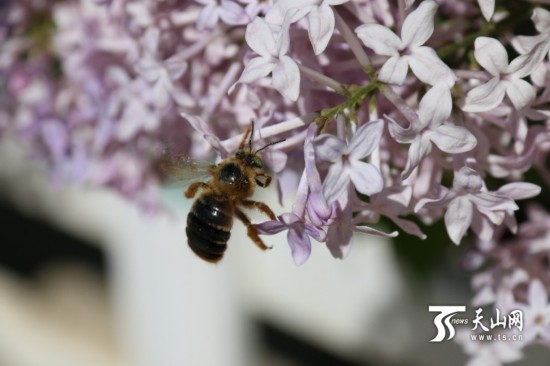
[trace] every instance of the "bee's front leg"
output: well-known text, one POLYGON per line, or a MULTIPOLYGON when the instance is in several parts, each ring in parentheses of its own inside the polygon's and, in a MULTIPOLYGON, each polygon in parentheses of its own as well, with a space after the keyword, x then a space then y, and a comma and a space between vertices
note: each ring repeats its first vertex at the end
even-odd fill
POLYGON ((208 184, 207 184, 203 182, 195 182, 189 186, 185 193, 185 197, 189 199, 194 197, 199 189, 204 189, 209 188, 208 184))
POLYGON ((245 213, 238 209, 236 209, 235 213, 237 218, 246 226, 248 235, 259 248, 263 250, 270 249, 272 248, 270 247, 269 247, 263 243, 263 242, 260 238, 257 230, 253 225, 248 217, 245 213))
POLYGON ((252 209, 257 209, 262 212, 269 216, 271 220, 277 220, 276 216, 273 212, 268 205, 262 202, 250 200, 245 200, 240 203, 244 206, 244 207, 252 209))
POLYGON ((260 173, 256 175, 255 180, 257 185, 263 188, 264 188, 270 185, 272 178, 270 175, 264 173, 260 173), (262 181, 257 178, 259 177, 264 177, 266 181, 262 181))
POLYGON ((246 142, 248 136, 250 135, 249 143, 250 145, 253 137, 252 135, 253 131, 254 124, 253 126, 253 121, 251 121, 251 125, 248 126, 244 133, 241 141, 238 147, 238 150, 240 150, 244 149, 244 146, 246 142))

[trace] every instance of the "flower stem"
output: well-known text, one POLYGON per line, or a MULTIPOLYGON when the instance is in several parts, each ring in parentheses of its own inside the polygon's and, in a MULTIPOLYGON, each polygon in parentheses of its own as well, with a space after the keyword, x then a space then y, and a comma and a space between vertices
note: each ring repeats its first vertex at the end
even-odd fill
POLYGON ((293 148, 298 146, 302 146, 306 136, 307 130, 305 130, 293 135, 292 135, 282 142, 277 144, 277 149, 282 150, 292 149, 293 148))
POLYGON ((492 34, 495 29, 495 23, 491 22, 486 22, 481 29, 476 32, 471 33, 465 36, 464 38, 457 42, 454 42, 447 46, 440 48, 437 52, 438 56, 443 59, 447 57, 456 53, 457 51, 470 48, 474 43, 476 38, 483 36, 488 36, 492 34))
POLYGON ((340 83, 329 77, 301 64, 298 64, 300 71, 309 78, 314 81, 326 86, 331 89, 340 94, 346 95, 346 90, 344 86, 340 83))
POLYGON ((392 103, 411 124, 418 124, 419 122, 418 116, 414 110, 398 95, 388 86, 381 86, 380 89, 382 94, 392 103))
POLYGON ((241 70, 241 62, 233 62, 229 67, 226 72, 226 73, 216 91, 210 96, 209 100, 206 105, 202 114, 202 118, 205 120, 208 120, 218 105, 222 98, 226 95, 230 85, 234 83, 238 79, 238 74, 241 70))
POLYGON ((346 101, 340 104, 330 108, 326 108, 321 111, 318 122, 321 126, 319 130, 323 133, 324 125, 325 123, 333 119, 338 115, 343 113, 346 109, 347 110, 354 112, 360 104, 371 94, 379 88, 379 83, 371 83, 367 85, 362 87, 358 86, 352 86, 348 87, 348 91, 350 95, 346 101))
POLYGON ((346 40, 358 62, 371 78, 374 79, 374 71, 371 65, 370 59, 364 50, 359 40, 351 30, 348 26, 346 22, 342 19, 340 15, 336 9, 334 9, 335 19, 337 28, 341 31, 342 37, 346 40))
MULTIPOLYGON (((281 134, 309 124, 315 120, 319 115, 318 113, 310 113, 303 116, 296 117, 276 124, 265 127, 257 131, 255 135, 254 141, 267 138, 281 134)), ((222 141, 222 145, 228 150, 231 151, 235 149, 243 138, 243 134, 239 134, 230 138, 226 140, 222 141)))
POLYGON ((470 80, 468 79, 475 79, 483 81, 488 81, 493 77, 486 72, 484 71, 461 70, 454 70, 455 73, 458 78, 470 80))
POLYGON ((178 54, 178 58, 182 61, 189 59, 193 57, 203 50, 204 48, 210 44, 212 40, 221 34, 221 32, 217 30, 211 33, 207 36, 199 40, 188 47, 185 48, 185 50, 178 54))

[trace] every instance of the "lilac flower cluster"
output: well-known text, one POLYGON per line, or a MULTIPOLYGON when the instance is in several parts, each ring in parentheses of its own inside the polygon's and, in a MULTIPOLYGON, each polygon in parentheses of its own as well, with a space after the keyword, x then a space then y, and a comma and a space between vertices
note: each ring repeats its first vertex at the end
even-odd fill
MULTIPOLYGON (((126 197, 136 200, 145 209, 157 208, 158 179, 154 167, 154 160, 167 144, 184 153, 201 158, 210 156, 199 136, 193 136, 180 114, 184 110, 219 122, 213 127, 217 134, 229 136, 241 131, 244 124, 259 116, 243 92, 230 98, 225 93, 240 71, 245 46, 240 46, 245 28, 232 27, 220 21, 234 19, 225 15, 225 4, 236 5, 229 1, 214 9, 194 2, 164 1, 45 1, 24 0, 8 2, 0 12, 0 134, 5 138, 15 137, 31 147, 30 155, 47 166, 55 183, 76 182, 112 188, 126 197), (211 19, 210 11, 219 14, 220 25, 211 31, 201 31, 203 27, 215 27, 217 22, 202 24, 200 20, 211 19)), ((264 10, 264 2, 250 1, 248 7, 238 6, 246 20, 264 10)))
POLYGON ((451 242, 459 245, 466 236, 473 239, 468 265, 481 271, 474 279, 475 303, 506 309, 522 306, 537 329, 522 346, 535 342, 550 345, 550 315, 548 311, 550 238, 548 206, 526 206, 527 220, 518 224, 514 213, 520 209, 518 201, 531 199, 550 186, 550 172, 547 162, 550 145, 550 82, 550 12, 536 2, 508 2, 506 7, 496 8, 494 0, 400 0, 239 0, 95 0, 45 2, 23 0, 7 2, 0 15, 0 136, 22 140, 34 157, 47 165, 55 181, 81 182, 110 187, 148 207, 154 207, 158 180, 153 163, 166 143, 185 155, 206 159, 214 150, 222 159, 233 154, 250 119, 255 121, 255 141, 286 137, 286 141, 266 150, 263 158, 274 173, 281 202, 293 201, 292 211, 256 226, 264 236, 286 231, 294 262, 301 265, 309 258, 313 240, 324 243, 334 257, 343 258, 350 250, 355 231, 389 238, 404 233, 426 239, 421 227, 443 219, 451 242), (527 22, 529 15, 535 28, 529 35, 514 34, 516 20, 527 22), (392 232, 383 229, 382 218, 399 229, 392 232))

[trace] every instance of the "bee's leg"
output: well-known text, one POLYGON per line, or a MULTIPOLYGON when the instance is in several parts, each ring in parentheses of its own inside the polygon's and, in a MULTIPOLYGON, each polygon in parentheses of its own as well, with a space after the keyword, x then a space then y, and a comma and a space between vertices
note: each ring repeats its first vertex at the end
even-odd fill
POLYGON ((263 250, 270 249, 272 248, 270 247, 266 246, 260 238, 258 233, 256 229, 253 225, 248 217, 245 213, 238 209, 236 209, 235 213, 237 218, 246 226, 248 235, 259 248, 263 250))
POLYGON ((185 197, 188 198, 193 198, 196 194, 199 189, 205 189, 209 187, 208 184, 207 184, 203 182, 195 182, 189 186, 185 193, 185 197))
MULTIPOLYGON (((239 145, 238 150, 243 150, 244 148, 244 146, 247 140, 247 138, 251 133, 251 132, 253 129, 253 122, 249 125, 245 131, 242 139, 239 145)), ((249 143, 251 146, 252 137, 251 135, 250 138, 249 143)))
POLYGON ((266 214, 268 216, 273 220, 277 220, 276 216, 273 212, 268 205, 262 202, 249 200, 245 200, 240 203, 244 206, 244 207, 252 209, 257 209, 262 212, 266 214))
POLYGON ((257 185, 263 188, 264 188, 270 185, 272 178, 271 176, 264 173, 259 173, 258 175, 257 173, 255 180, 257 185), (265 177, 265 181, 263 182, 257 178, 259 177, 265 177))

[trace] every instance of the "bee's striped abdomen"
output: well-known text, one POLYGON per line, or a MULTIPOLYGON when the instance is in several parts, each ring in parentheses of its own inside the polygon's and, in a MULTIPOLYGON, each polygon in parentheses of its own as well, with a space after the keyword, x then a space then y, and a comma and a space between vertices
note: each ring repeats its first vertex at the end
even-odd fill
POLYGON ((186 231, 188 240, 188 244, 193 251, 200 257, 207 261, 216 262, 222 258, 227 246, 233 221, 233 209, 231 203, 222 198, 211 195, 203 195, 195 201, 188 215, 186 231))

